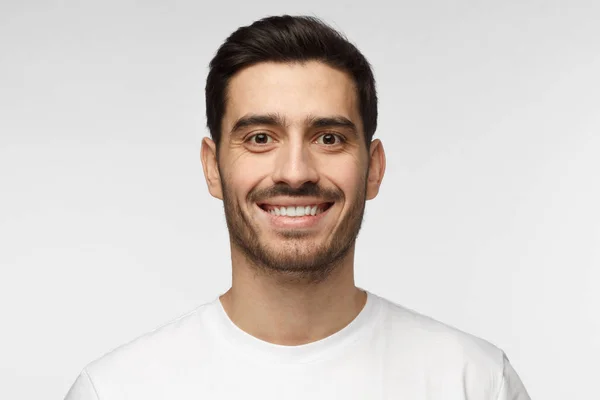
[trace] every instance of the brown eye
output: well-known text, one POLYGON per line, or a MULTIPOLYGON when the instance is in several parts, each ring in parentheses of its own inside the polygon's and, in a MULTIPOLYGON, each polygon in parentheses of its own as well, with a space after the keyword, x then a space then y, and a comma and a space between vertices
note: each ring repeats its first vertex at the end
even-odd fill
POLYGON ((272 139, 268 134, 262 133, 252 135, 249 139, 249 141, 253 144, 260 144, 258 145, 266 144, 271 143, 269 142, 273 140, 272 139))
POLYGON ((339 144, 343 142, 343 138, 340 136, 336 134, 330 133, 322 135, 317 139, 317 143, 327 145, 329 146, 339 144))

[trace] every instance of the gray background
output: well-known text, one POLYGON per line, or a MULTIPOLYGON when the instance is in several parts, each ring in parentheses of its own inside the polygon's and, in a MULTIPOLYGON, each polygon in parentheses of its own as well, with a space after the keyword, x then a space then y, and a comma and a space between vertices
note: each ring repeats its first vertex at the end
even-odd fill
POLYGON ((488 340, 505 350, 534 399, 597 399, 600 349, 600 217, 599 162, 600 140, 600 4, 596 1, 360 1, 245 2, 155 1, 38 2, 3 0, 0 4, 0 280, 0 399, 61 399, 83 366, 111 349, 215 297, 230 286, 230 266, 227 235, 221 204, 207 193, 198 154, 201 137, 206 136, 203 91, 208 62, 226 35, 262 16, 284 13, 318 15, 346 33, 374 65, 380 96, 379 138, 384 142, 389 165, 379 198, 369 203, 357 250, 356 271, 357 285, 488 340))

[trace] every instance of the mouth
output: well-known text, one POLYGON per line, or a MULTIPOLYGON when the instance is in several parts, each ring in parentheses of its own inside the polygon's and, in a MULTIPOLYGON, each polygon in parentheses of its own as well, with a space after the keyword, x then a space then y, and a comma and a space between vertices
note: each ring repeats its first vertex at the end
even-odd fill
POLYGON ((282 216, 292 218, 296 218, 308 216, 317 216, 327 211, 333 204, 333 202, 326 202, 324 203, 291 205, 259 204, 257 205, 264 211, 275 216, 282 216))
POLYGON ((262 213, 266 218, 267 222, 274 228, 300 229, 301 228, 315 228, 324 219, 328 212, 334 204, 334 202, 311 203, 311 204, 298 202, 298 204, 271 204, 261 203, 256 205, 264 212, 262 213))

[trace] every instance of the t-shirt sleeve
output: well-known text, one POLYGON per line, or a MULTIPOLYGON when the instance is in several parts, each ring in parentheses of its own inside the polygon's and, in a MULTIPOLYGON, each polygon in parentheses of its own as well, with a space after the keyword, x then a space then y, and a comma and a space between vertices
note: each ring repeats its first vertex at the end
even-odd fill
POLYGON ((70 389, 65 398, 65 400, 99 400, 99 398, 91 380, 85 368, 78 377, 70 389))
POLYGON ((505 354, 504 357, 504 364, 502 380, 497 400, 531 400, 521 380, 515 370, 510 363, 505 354))

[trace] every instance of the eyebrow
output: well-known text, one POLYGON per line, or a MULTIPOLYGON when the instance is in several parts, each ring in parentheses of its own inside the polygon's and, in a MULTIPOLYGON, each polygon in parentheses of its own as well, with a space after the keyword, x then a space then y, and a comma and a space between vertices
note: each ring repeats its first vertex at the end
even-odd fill
POLYGON ((264 125, 285 127, 288 126, 287 122, 283 116, 279 114, 275 113, 260 115, 262 114, 250 114, 242 117, 237 120, 233 126, 231 133, 234 133, 243 129, 247 127, 258 125, 264 125))
MULTIPOLYGON (((231 134, 235 133, 243 129, 251 126, 262 125, 275 126, 285 128, 289 126, 289 124, 285 118, 285 117, 277 113, 270 113, 268 114, 251 114, 241 117, 235 122, 231 131, 231 134)), ((310 116, 306 118, 305 123, 311 128, 320 128, 335 127, 347 129, 354 135, 358 137, 358 130, 356 124, 346 117, 338 115, 334 116, 328 116, 324 117, 310 116)))
POLYGON ((358 131, 356 125, 349 119, 343 116, 335 116, 321 117, 311 116, 306 119, 306 123, 312 128, 322 128, 333 127, 342 128, 346 129, 350 131, 356 136, 358 136, 358 131))

